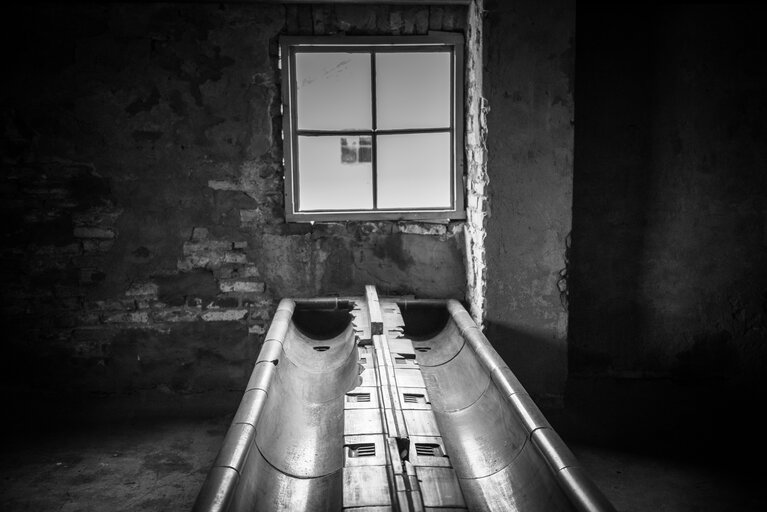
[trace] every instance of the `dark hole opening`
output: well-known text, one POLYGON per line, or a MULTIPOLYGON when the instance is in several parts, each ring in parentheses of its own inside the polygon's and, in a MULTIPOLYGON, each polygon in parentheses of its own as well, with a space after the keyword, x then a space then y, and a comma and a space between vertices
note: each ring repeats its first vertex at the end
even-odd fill
POLYGON ((439 444, 423 443, 415 443, 415 447, 417 455, 421 456, 442 457, 444 456, 441 446, 439 444))
POLYGON ((347 445, 348 455, 350 457, 371 457, 375 456, 375 445, 372 443, 362 443, 360 444, 355 444, 347 445))
POLYGON ((347 393, 347 402, 367 403, 371 401, 371 393, 347 393))
POLYGON ((444 307, 419 307, 409 303, 406 307, 401 308, 401 312, 404 322, 404 333, 405 337, 415 340, 420 339, 428 339, 434 337, 445 328, 450 317, 448 310, 444 307))
POLYGON ((313 350, 320 352, 323 352, 329 350, 330 347, 328 346, 315 346, 314 345, 313 350))
POLYGON ((425 396, 421 394, 405 393, 404 392, 403 397, 405 403, 426 403, 425 396))
POLYGON ((400 453, 400 458, 404 461, 409 461, 409 443, 410 445, 409 439, 405 438, 396 438, 398 449, 400 453))
POLYGON ((299 306, 294 311, 292 318, 294 325, 304 334, 310 338, 320 340, 333 338, 343 333, 352 320, 350 312, 351 308, 327 309, 304 309, 299 306))

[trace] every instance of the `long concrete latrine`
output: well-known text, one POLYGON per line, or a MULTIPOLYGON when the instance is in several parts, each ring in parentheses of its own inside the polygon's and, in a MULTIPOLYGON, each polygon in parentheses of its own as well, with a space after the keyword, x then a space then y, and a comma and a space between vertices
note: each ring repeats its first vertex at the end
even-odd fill
POLYGON ((434 511, 438 510, 507 511, 614 511, 613 507, 603 496, 460 303, 452 300, 379 299, 374 287, 368 286, 364 297, 281 300, 241 402, 220 451, 196 500, 195 511, 434 511))

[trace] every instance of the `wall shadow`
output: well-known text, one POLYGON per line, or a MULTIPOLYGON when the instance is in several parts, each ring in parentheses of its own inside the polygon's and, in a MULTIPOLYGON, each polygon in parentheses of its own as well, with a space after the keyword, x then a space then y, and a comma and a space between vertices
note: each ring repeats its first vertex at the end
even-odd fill
POLYGON ((643 315, 638 297, 647 224, 647 207, 652 179, 652 69, 653 65, 652 24, 646 6, 619 7, 585 3, 578 6, 578 29, 575 103, 577 107, 576 114, 572 224, 570 259, 568 271, 569 317, 569 372, 599 373, 611 366, 628 364, 642 343, 643 315), (619 16, 622 23, 611 22, 619 16))
POLYGON ((541 334, 531 332, 509 324, 487 321, 485 335, 498 353, 512 370, 519 380, 541 409, 556 411, 561 408, 567 365, 566 345, 564 340, 556 340, 541 334))

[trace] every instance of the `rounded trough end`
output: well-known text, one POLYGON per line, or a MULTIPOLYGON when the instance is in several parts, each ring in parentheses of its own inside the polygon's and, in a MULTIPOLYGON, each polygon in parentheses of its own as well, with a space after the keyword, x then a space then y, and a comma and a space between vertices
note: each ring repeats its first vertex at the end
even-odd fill
POLYGON ((333 339, 344 333, 352 322, 351 306, 330 308, 319 308, 303 307, 299 305, 294 310, 291 318, 294 328, 298 329, 303 335, 312 340, 322 340, 333 339))
POLYGON ((325 379, 335 379, 335 375, 343 368, 356 365, 358 360, 356 349, 354 328, 350 323, 345 326, 344 330, 333 338, 319 339, 309 337, 292 323, 282 347, 284 358, 301 370, 307 373, 307 379, 317 374, 323 374, 325 379))
MULTIPOLYGON (((507 405, 505 399, 494 386, 489 385, 478 399, 463 409, 446 412, 434 411, 449 455, 459 477, 475 479, 491 475, 501 470, 517 459, 522 451, 528 444, 529 435, 514 412, 507 405)), ((430 391, 433 404, 435 402, 434 393, 430 391)))
POLYGON ((436 307, 431 304, 420 305, 416 302, 410 302, 408 307, 399 309, 403 322, 403 336, 414 341, 432 339, 438 336, 446 327, 451 317, 446 307, 436 307))
POLYGON ((462 350, 465 344, 465 341, 454 321, 449 317, 442 330, 432 337, 427 339, 413 339, 412 342, 418 364, 423 367, 434 367, 446 364, 456 357, 462 350))
MULTIPOLYGON (((332 338, 318 339, 310 337, 291 321, 282 345, 282 355, 268 391, 269 397, 260 416, 256 430, 256 445, 260 454, 269 465, 283 474, 299 480, 324 477, 339 471, 343 465, 343 418, 345 394, 359 382, 359 362, 353 326, 345 320, 343 331, 332 338)), ((314 312, 326 313, 315 308, 314 312)))
POLYGON ((303 478, 288 474, 271 465, 255 447, 248 461, 239 485, 231 502, 230 512, 247 512, 255 510, 324 511, 335 511, 341 509, 342 490, 341 470, 325 476, 303 478), (271 485, 263 485, 267 481, 271 485))
POLYGON ((522 448, 516 458, 497 472, 477 477, 463 474, 457 470, 458 476, 469 510, 480 510, 493 512, 551 510, 572 512, 576 509, 551 472, 547 464, 542 459, 533 445, 527 442, 522 448))

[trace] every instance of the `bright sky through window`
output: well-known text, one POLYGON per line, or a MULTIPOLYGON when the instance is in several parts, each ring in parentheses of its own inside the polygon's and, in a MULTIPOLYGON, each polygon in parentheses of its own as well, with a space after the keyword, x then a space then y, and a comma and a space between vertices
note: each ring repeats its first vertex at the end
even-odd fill
MULTIPOLYGON (((283 56, 289 56, 284 94, 287 100, 286 139, 286 202, 289 220, 384 218, 463 218, 460 170, 462 154, 455 140, 462 140, 462 133, 458 132, 460 107, 456 84, 457 56, 455 38, 449 43, 396 45, 359 43, 360 37, 348 44, 298 44, 283 41, 283 56)), ((419 42, 432 40, 422 37, 419 42)))
POLYGON ((298 129, 313 130, 341 130, 372 129, 371 94, 371 60, 369 54, 359 53, 296 53, 296 87, 298 122, 298 129))

